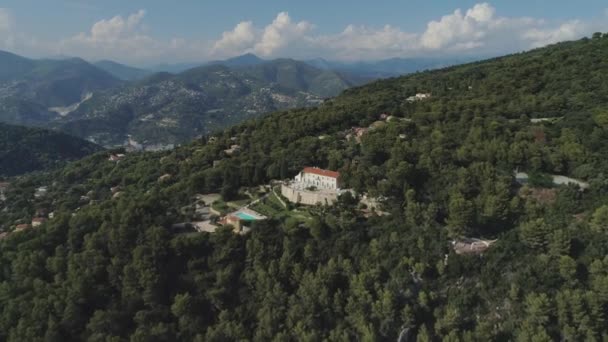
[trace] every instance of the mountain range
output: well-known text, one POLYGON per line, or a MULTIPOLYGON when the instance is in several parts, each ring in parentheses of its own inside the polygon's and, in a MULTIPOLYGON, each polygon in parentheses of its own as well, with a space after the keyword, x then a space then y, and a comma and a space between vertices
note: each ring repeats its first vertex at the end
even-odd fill
POLYGON ((99 61, 92 64, 78 58, 48 59, 35 60, 0 51, 0 122, 57 129, 108 146, 122 145, 129 141, 138 146, 171 146, 214 131, 238 122, 270 112, 290 108, 315 106, 351 87, 364 84, 376 78, 394 75, 419 68, 443 65, 436 61, 430 61, 426 64, 419 61, 407 70, 405 60, 388 62, 349 64, 317 60, 306 62, 289 59, 264 60, 252 54, 248 54, 220 61, 213 61, 177 73, 159 72, 137 68, 110 61, 99 61))
POLYGON ((170 145, 183 142, 241 121, 280 109, 319 105, 327 97, 331 97, 352 86, 360 84, 339 73, 328 70, 321 70, 298 61, 282 59, 253 65, 228 67, 220 64, 214 64, 191 69, 176 75, 165 73, 154 74, 142 80, 104 91, 98 92, 72 112, 53 123, 54 127, 104 145, 121 145, 129 138, 138 144, 149 145, 161 144, 170 145))
POLYGON ((93 63, 93 65, 107 72, 117 78, 126 81, 131 81, 141 79, 149 76, 154 73, 153 71, 129 66, 112 61, 108 60, 104 60, 93 63))

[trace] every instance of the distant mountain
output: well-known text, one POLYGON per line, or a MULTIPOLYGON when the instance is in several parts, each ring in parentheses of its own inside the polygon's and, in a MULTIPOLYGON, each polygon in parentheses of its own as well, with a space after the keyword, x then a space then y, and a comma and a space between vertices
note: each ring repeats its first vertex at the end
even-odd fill
POLYGON ((252 66, 261 64, 266 62, 266 60, 260 58, 254 54, 249 53, 243 55, 223 60, 212 61, 206 64, 210 65, 214 65, 219 64, 230 67, 235 67, 252 66))
MULTIPOLYGON (((181 143, 196 137, 262 114, 282 109, 318 105, 325 98, 336 96, 346 89, 366 83, 373 79, 449 65, 450 60, 396 59, 374 62, 344 63, 317 59, 305 62, 288 59, 264 60, 251 53, 221 61, 215 61, 175 74, 167 72, 156 73, 110 61, 102 61, 92 64, 78 58, 33 60, 5 52, 0 52, 0 122, 59 129, 106 146, 121 145, 128 141, 137 144, 152 145, 181 143)), ((166 69, 178 70, 189 65, 181 64, 166 69)))
POLYGON ((164 63, 147 67, 145 68, 153 72, 165 72, 175 74, 183 72, 187 70, 199 67, 208 64, 204 62, 192 62, 190 63, 180 63, 172 64, 164 63))
POLYGON ((12 176, 34 171, 46 169, 53 167, 58 166, 67 161, 79 159, 85 156, 103 149, 101 147, 87 141, 66 134, 43 129, 22 127, 0 123, 0 176, 12 176))
POLYGON ((455 57, 453 58, 396 58, 374 61, 346 62, 334 61, 330 61, 320 58, 305 61, 308 64, 321 69, 345 72, 365 78, 382 78, 393 77, 421 71, 441 68, 473 61, 479 58, 467 57, 463 57, 459 58, 455 57))
POLYGON ((25 74, 32 70, 35 66, 35 62, 29 59, 4 51, 0 51, 0 81, 10 80, 25 74))
POLYGON ((109 73, 115 77, 122 80, 129 81, 142 79, 152 74, 154 72, 147 70, 133 67, 107 60, 102 60, 104 61, 99 61, 93 64, 97 67, 109 73))
POLYGON ((355 84, 347 78, 335 72, 318 69, 298 61, 282 59, 260 64, 230 68, 220 64, 194 68, 179 74, 159 73, 137 82, 96 94, 76 110, 55 123, 57 128, 104 145, 123 144, 129 136, 136 142, 147 145, 180 143, 252 117, 280 109, 319 105, 325 97, 334 96, 355 84))
POLYGON ((222 60, 217 60, 206 62, 192 62, 186 63, 166 64, 161 64, 152 66, 146 69, 156 72, 166 72, 175 74, 179 73, 202 66, 221 65, 229 67, 234 67, 251 66, 267 62, 253 54, 250 53, 222 60))
POLYGON ((15 124, 36 125, 43 126, 62 115, 68 107, 75 106, 92 92, 117 86, 122 82, 108 73, 78 58, 59 60, 46 59, 42 60, 35 60, 29 59, 5 52, 0 52, 0 121, 15 124))
POLYGON ((303 62, 290 59, 277 59, 272 61, 245 66, 235 68, 261 80, 279 85, 279 86, 311 93, 321 97, 332 97, 337 95, 344 90, 353 86, 361 84, 365 82, 331 70, 326 70, 320 69, 303 62))

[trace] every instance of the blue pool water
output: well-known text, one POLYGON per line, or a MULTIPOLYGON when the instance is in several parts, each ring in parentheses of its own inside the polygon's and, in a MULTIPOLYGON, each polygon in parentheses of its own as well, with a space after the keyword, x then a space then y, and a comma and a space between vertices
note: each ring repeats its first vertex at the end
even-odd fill
POLYGON ((257 220, 257 218, 248 214, 241 212, 240 212, 235 215, 241 219, 246 220, 257 220))

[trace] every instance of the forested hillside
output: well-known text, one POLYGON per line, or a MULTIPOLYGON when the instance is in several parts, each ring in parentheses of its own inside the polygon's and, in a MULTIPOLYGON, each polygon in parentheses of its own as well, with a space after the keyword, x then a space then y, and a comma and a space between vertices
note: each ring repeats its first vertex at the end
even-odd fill
POLYGON ((77 160, 101 150, 101 147, 78 138, 65 134, 42 129, 28 128, 0 123, 0 176, 12 176, 34 171, 49 169, 63 165, 68 161, 77 160))
POLYGON ((147 70, 133 67, 107 60, 99 61, 94 64, 95 66, 109 73, 115 77, 122 80, 129 81, 137 80, 142 79, 152 74, 154 72, 147 70))
POLYGON ((316 108, 289 110, 254 119, 167 152, 130 154, 119 161, 108 161, 109 152, 98 153, 56 171, 10 180, 0 217, 0 226, 9 233, 0 244, 0 339, 10 341, 131 340, 182 341, 271 340, 364 340, 395 341, 399 336, 410 341, 498 341, 605 340, 608 336, 608 225, 608 35, 595 34, 593 38, 564 43, 516 55, 383 81, 350 90, 316 108), (195 195, 219 192, 227 202, 272 180, 291 178, 306 165, 341 171, 343 186, 379 200, 386 215, 368 215, 352 195, 344 195, 336 206, 300 207, 256 224, 248 235, 234 234, 227 226, 212 233, 182 233, 170 228, 176 223, 192 220, 195 195), (466 237, 497 240, 482 254, 457 254, 451 244, 466 237), (54 213, 53 218, 38 227, 15 232, 15 226, 30 221, 41 208, 54 213), (549 175, 570 176, 589 186, 553 184, 549 175), (529 182, 523 185, 514 177, 516 171, 529 173, 529 182), (36 187, 49 186, 45 197, 35 198, 36 187), (357 139, 347 137, 358 128, 369 128, 357 139), (226 152, 234 143, 240 146, 239 154, 226 152))

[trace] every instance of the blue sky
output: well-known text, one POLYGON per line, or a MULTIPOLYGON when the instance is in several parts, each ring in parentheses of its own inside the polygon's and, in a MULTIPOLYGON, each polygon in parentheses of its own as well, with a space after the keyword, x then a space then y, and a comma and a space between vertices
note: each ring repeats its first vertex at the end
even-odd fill
POLYGON ((608 2, 596 0, 578 1, 503 0, 499 1, 425 1, 417 0, 365 1, 319 0, 297 1, 206 1, 182 0, 178 1, 142 0, 5 0, 0 3, 0 48, 30 56, 74 55, 93 60, 108 58, 139 65, 162 62, 200 61, 252 52, 267 58, 281 57, 342 59, 375 59, 395 57, 450 55, 489 55, 523 50, 562 40, 576 39, 598 30, 608 31, 608 2))

